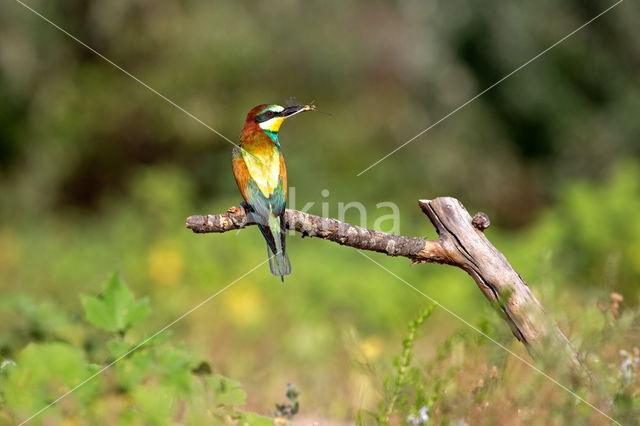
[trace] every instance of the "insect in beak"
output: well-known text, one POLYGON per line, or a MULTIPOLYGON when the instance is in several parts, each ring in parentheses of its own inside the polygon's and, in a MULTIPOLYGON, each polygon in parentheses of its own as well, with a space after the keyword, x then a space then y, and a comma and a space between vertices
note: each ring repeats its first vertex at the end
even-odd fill
POLYGON ((286 108, 280 113, 282 117, 289 117, 305 111, 313 111, 316 109, 315 105, 298 105, 294 106, 291 106, 286 108))

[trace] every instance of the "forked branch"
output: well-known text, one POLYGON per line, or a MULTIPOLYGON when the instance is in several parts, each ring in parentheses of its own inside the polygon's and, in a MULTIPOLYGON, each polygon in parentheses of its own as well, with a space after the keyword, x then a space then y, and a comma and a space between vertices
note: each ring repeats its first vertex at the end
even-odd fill
MULTIPOLYGON (((319 217, 295 210, 286 210, 286 227, 310 237, 317 237, 362 250, 376 251, 391 256, 401 256, 409 258, 415 263, 433 262, 455 266, 464 270, 473 278, 484 295, 508 323, 515 337, 523 343, 534 357, 539 358, 551 354, 567 359, 574 370, 581 370, 577 355, 554 321, 544 311, 541 305, 525 282, 504 257, 488 240, 482 232, 490 225, 489 218, 483 213, 477 213, 473 219, 460 202, 454 198, 443 197, 432 200, 420 200, 419 205, 438 232, 439 238, 432 240, 415 237, 399 236, 371 230, 329 218, 319 217)), ((186 224, 194 233, 220 233, 238 229, 254 224, 243 207, 232 207, 224 214, 188 217, 186 224)))

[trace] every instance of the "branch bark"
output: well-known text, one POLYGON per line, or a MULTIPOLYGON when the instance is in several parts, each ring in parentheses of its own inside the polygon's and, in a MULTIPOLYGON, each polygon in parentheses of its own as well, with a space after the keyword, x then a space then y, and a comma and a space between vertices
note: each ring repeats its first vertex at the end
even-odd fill
MULTIPOLYGON (((329 218, 325 218, 290 209, 286 210, 286 227, 309 237, 317 237, 362 250, 374 251, 393 256, 407 257, 415 263, 438 263, 451 265, 463 269, 473 278, 485 297, 498 311, 509 325, 515 337, 523 343, 534 358, 548 358, 549 354, 562 357, 575 372, 582 372, 582 368, 575 350, 553 320, 547 314, 526 283, 512 267, 504 256, 488 241, 483 232, 491 223, 485 213, 477 213, 473 219, 462 204, 454 198, 443 197, 432 200, 420 200, 419 205, 436 229, 439 238, 432 240, 415 237, 399 236, 371 230, 329 218)), ((185 225, 195 233, 221 233, 256 224, 241 206, 231 208, 224 214, 201 216, 190 216, 185 225)))

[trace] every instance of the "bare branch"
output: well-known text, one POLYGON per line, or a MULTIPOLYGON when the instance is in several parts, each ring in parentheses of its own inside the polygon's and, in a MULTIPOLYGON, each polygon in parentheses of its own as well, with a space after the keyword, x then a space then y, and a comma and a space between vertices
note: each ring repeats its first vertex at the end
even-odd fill
MULTIPOLYGON (((378 252, 393 256, 407 257, 415 263, 433 262, 452 265, 464 270, 473 278, 484 295, 508 323, 515 337, 523 343, 534 357, 541 358, 544 353, 569 359, 569 365, 576 371, 582 370, 577 355, 567 339, 544 310, 525 282, 504 257, 486 238, 483 231, 489 227, 490 221, 486 214, 478 212, 473 219, 459 201, 448 196, 433 200, 420 200, 419 205, 438 232, 439 238, 434 240, 393 235, 356 226, 333 219, 320 217, 291 209, 286 210, 286 227, 301 233, 305 236, 321 238, 358 249, 378 252)), ((188 217, 186 226, 196 233, 226 232, 255 224, 243 207, 232 207, 225 214, 188 217)))
MULTIPOLYGON (((296 210, 286 209, 286 228, 302 233, 302 237, 316 237, 363 250, 374 251, 393 256, 407 257, 413 260, 446 263, 445 255, 440 244, 436 241, 431 241, 416 237, 404 237, 371 230, 339 221, 335 219, 320 217, 296 210)), ((240 229, 255 223, 242 206, 230 207, 226 213, 216 215, 198 216, 190 216, 186 222, 186 227, 197 233, 220 233, 240 229)))

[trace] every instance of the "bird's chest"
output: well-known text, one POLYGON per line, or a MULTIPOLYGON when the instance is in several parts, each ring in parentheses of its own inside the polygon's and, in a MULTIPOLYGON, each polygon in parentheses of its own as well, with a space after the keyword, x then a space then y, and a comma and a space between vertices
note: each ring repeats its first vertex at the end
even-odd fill
POLYGON ((271 195, 277 187, 279 183, 280 159, 280 151, 274 146, 267 147, 257 150, 243 152, 242 155, 250 175, 255 182, 262 193, 267 197, 271 195))

